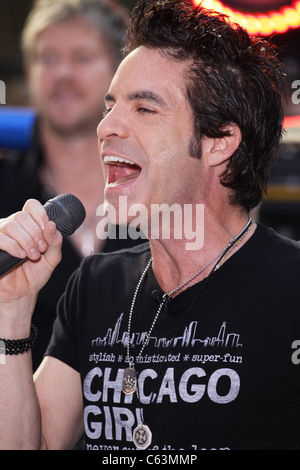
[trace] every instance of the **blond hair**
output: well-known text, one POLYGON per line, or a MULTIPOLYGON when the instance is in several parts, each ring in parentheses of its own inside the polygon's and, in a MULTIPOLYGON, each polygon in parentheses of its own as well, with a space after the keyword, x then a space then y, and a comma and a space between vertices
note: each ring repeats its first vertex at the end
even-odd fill
POLYGON ((117 67, 122 57, 122 49, 124 45, 124 41, 128 18, 127 11, 119 4, 113 0, 36 0, 32 9, 25 23, 21 38, 21 45, 24 61, 26 65, 30 64, 32 60, 34 51, 34 45, 37 37, 43 30, 52 25, 57 24, 72 18, 77 17, 87 20, 96 29, 106 42, 117 67))

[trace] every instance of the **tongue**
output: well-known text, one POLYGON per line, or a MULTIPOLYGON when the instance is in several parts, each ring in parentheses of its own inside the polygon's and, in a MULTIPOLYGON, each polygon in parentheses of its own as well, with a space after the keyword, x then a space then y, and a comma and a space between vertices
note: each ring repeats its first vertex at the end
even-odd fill
POLYGON ((140 172, 140 168, 136 165, 115 164, 117 165, 108 165, 108 184, 115 184, 115 185, 124 183, 137 176, 140 172))

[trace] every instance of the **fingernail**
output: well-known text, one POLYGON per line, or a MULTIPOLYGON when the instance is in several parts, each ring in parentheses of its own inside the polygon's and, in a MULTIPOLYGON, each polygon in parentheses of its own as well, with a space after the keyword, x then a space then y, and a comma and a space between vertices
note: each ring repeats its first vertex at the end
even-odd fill
POLYGON ((38 241, 38 245, 41 252, 45 251, 47 248, 47 243, 42 239, 38 241))
POLYGON ((56 228, 56 224, 54 223, 52 223, 49 228, 50 230, 51 236, 54 238, 57 234, 56 228))
POLYGON ((30 257, 34 259, 38 259, 36 258, 40 257, 40 255, 39 251, 35 248, 31 248, 30 253, 30 257))

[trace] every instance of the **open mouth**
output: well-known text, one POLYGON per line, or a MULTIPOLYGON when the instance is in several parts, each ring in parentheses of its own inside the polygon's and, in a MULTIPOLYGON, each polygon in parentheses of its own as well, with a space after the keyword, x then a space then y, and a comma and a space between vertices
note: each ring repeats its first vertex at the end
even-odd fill
POLYGON ((121 157, 113 156, 104 156, 104 162, 107 166, 108 170, 108 175, 107 184, 110 186, 115 186, 126 183, 131 180, 135 178, 139 175, 141 171, 141 167, 135 163, 127 159, 121 157))
POLYGON ((67 102, 77 100, 81 98, 81 94, 78 92, 72 89, 57 89, 52 95, 52 99, 57 102, 67 102))

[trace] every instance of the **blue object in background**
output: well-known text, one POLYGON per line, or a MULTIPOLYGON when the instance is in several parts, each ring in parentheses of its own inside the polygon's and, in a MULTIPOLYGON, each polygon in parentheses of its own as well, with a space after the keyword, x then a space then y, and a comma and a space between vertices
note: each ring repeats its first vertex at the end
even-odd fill
POLYGON ((34 124, 36 113, 33 109, 29 108, 9 107, 10 106, 0 105, 0 148, 5 149, 15 149, 28 150, 32 144, 32 140, 34 124))

